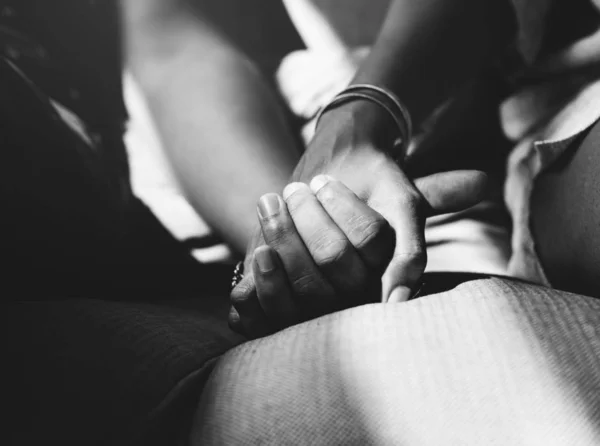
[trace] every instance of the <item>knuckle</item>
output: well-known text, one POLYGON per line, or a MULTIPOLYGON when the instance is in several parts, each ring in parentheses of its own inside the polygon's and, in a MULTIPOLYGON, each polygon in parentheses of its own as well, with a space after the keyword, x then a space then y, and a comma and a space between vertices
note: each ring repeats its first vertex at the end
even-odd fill
POLYGON ((288 242, 290 236, 294 230, 293 226, 289 224, 285 221, 278 219, 273 219, 263 225, 263 229, 265 233, 265 238, 267 238, 270 245, 274 247, 284 245, 288 242))
POLYGON ((292 287, 295 293, 299 295, 303 295, 310 294, 312 290, 318 289, 318 284, 316 279, 313 275, 309 273, 305 273, 293 279, 291 282, 292 287))
POLYGON ((419 247, 415 247, 415 248, 403 251, 399 253, 395 253, 393 257, 392 262, 402 268, 408 279, 418 279, 424 270, 427 263, 427 255, 425 250, 419 247))
POLYGON ((426 208, 426 201, 416 189, 412 188, 404 188, 399 191, 383 196, 371 197, 367 203, 374 209, 386 209, 391 213, 406 214, 418 216, 421 216, 426 208))
POLYGON ((380 216, 366 218, 361 216, 355 219, 355 222, 350 221, 352 228, 350 234, 353 240, 355 240, 355 247, 358 249, 362 249, 369 245, 370 245, 377 241, 383 241, 385 236, 392 236, 391 228, 387 220, 380 216))
POLYGON ((398 194, 398 202, 400 206, 404 209, 410 209, 416 211, 420 210, 423 204, 424 200, 420 193, 414 189, 408 189, 404 188, 402 193, 398 194))
POLYGON ((230 303, 235 307, 243 306, 247 302, 251 299, 254 292, 255 288, 253 281, 243 279, 238 286, 231 291, 230 296, 230 303))
POLYGON ((309 249, 312 254, 316 264, 321 267, 331 266, 340 263, 350 252, 351 246, 348 241, 340 238, 336 239, 332 239, 322 236, 309 245, 309 249))
POLYGON ((409 264, 420 264, 426 262, 426 251, 420 246, 414 246, 411 248, 405 249, 397 253, 395 253, 393 259, 398 262, 409 264))

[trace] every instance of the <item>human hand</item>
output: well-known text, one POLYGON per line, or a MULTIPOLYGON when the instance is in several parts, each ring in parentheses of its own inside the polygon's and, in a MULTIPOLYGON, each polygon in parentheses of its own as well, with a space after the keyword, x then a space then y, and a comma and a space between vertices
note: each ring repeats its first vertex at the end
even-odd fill
POLYGON ((231 297, 234 309, 229 319, 232 328, 253 338, 333 311, 379 300, 382 274, 393 252, 394 234, 386 220, 340 182, 325 176, 317 176, 308 187, 305 183, 292 183, 284 190, 283 198, 276 194, 267 194, 260 199, 258 210, 260 224, 266 244, 253 251, 251 271, 233 291, 231 297))
POLYGON ((426 216, 461 210, 473 205, 482 200, 486 178, 483 173, 474 171, 461 171, 432 175, 414 182, 408 178, 400 164, 389 155, 386 146, 390 144, 389 134, 385 131, 394 126, 389 117, 374 104, 357 102, 330 111, 324 115, 318 132, 299 163, 293 175, 295 181, 308 182, 316 175, 325 173, 343 182, 362 200, 386 219, 395 232, 395 251, 383 277, 382 296, 383 301, 399 302, 407 300, 418 285, 426 264, 426 255, 424 235, 424 225, 426 216))
MULTIPOLYGON (((231 294, 233 308, 229 320, 231 328, 252 337, 258 337, 308 319, 346 308, 380 300, 381 292, 381 277, 394 251, 394 232, 386 220, 340 182, 325 176, 317 176, 311 183, 310 189, 303 183, 293 183, 284 190, 285 201, 275 193, 262 197, 259 219, 266 244, 253 250, 249 272, 231 294)), ((482 187, 486 177, 478 173, 460 171, 436 175, 417 180, 416 186, 434 206, 423 206, 427 216, 442 209, 438 204, 450 201, 467 207, 472 197, 463 193, 463 181, 482 187), (436 190, 439 183, 452 185, 442 192, 436 190)))

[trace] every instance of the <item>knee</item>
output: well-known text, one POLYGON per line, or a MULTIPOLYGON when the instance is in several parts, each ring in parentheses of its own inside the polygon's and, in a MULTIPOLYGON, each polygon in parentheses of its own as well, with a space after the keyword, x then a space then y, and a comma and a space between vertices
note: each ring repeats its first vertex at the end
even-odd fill
POLYGON ((357 379, 371 382, 372 378, 364 367, 394 348, 380 338, 384 331, 387 307, 380 305, 371 305, 335 314, 296 326, 272 336, 245 344, 225 355, 215 369, 203 393, 196 415, 191 444, 372 444, 362 421, 363 396, 364 390, 355 385, 357 379), (375 334, 372 329, 379 326, 375 334))

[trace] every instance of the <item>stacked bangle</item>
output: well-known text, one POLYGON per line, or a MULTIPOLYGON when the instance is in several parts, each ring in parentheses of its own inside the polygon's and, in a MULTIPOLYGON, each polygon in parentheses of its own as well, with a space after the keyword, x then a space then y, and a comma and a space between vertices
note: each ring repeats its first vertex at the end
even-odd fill
POLYGON ((394 149, 400 150, 400 155, 405 155, 412 137, 412 122, 410 114, 407 109, 395 94, 384 88, 368 84, 358 84, 350 86, 334 97, 334 99, 320 109, 316 117, 316 127, 324 113, 338 106, 354 100, 360 99, 367 100, 378 105, 382 108, 391 116, 397 127, 399 135, 394 145, 394 149))

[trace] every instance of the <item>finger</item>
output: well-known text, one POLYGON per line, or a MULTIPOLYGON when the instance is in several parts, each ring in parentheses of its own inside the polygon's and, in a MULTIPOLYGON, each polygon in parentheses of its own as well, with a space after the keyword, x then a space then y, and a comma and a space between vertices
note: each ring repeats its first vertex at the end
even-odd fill
POLYGON ((396 196, 400 198, 388 206, 385 215, 396 233, 396 247, 392 260, 385 273, 382 286, 383 296, 387 296, 388 302, 402 302, 408 300, 420 285, 420 280, 427 261, 424 236, 424 218, 432 215, 463 210, 476 204, 484 198, 487 181, 487 177, 484 173, 476 171, 455 171, 436 174, 416 180, 414 188, 402 171, 389 171, 382 181, 377 194, 384 196, 396 196))
POLYGON ((240 327, 243 334, 250 338, 257 338, 269 334, 272 330, 262 309, 258 300, 255 287, 253 281, 248 279, 249 276, 245 276, 242 280, 232 291, 230 297, 231 304, 236 311, 240 321, 235 324, 236 329, 240 327))
POLYGON ((253 259, 254 250, 259 246, 265 245, 264 238, 262 234, 262 230, 258 221, 258 223, 252 235, 246 251, 246 256, 244 260, 244 271, 247 276, 252 277, 252 273, 253 259))
POLYGON ((292 297, 292 292, 283 266, 275 250, 268 246, 261 246, 254 251, 254 265, 253 272, 258 300, 264 312, 272 327, 278 330, 288 327, 300 321, 299 313, 292 297))
POLYGON ((230 310, 228 316, 228 324, 231 330, 232 330, 240 334, 244 335, 244 331, 239 314, 236 309, 232 306, 231 305, 230 310))
POLYGON ((423 197, 406 176, 397 166, 387 166, 382 169, 378 183, 371 193, 368 204, 379 211, 389 223, 395 232, 395 246, 392 258, 382 278, 382 298, 386 301, 404 301, 409 299, 414 289, 418 288, 422 274, 425 268, 427 259, 424 235, 424 225, 427 206, 423 197))
POLYGON ((332 287, 323 276, 316 265, 298 233, 285 203, 281 197, 276 194, 268 194, 260 198, 258 209, 259 218, 265 242, 276 251, 284 266, 293 295, 295 301, 298 307, 303 313, 303 318, 312 317, 323 314, 324 308, 333 308, 335 301, 335 293, 332 287))
POLYGON ((382 273, 392 257, 395 243, 394 233, 386 219, 363 201, 341 182, 325 175, 318 175, 310 183, 311 189, 325 210, 331 218, 344 233, 369 268, 373 271, 382 273))
POLYGON ((284 189, 283 195, 297 231, 311 255, 313 260, 323 274, 336 291, 342 305, 347 307, 358 296, 364 296, 366 289, 368 277, 368 269, 358 253, 344 233, 331 218, 308 186, 303 183, 292 183, 284 189))
POLYGON ((485 198, 487 182, 487 175, 483 172, 471 170, 463 170, 459 171, 453 171, 435 174, 415 180, 415 185, 425 199, 428 204, 427 216, 460 211, 466 209, 475 205, 485 198))

